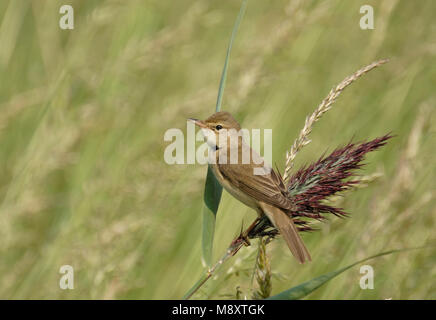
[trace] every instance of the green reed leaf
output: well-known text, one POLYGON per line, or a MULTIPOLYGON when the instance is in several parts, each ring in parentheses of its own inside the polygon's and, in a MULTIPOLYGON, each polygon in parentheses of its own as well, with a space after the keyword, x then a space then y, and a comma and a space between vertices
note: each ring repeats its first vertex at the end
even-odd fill
POLYGON ((351 264, 347 266, 336 271, 331 272, 315 278, 299 285, 284 291, 276 295, 270 297, 267 299, 276 300, 295 300, 303 298, 320 287, 324 284, 337 276, 347 270, 359 264, 375 258, 395 253, 424 248, 426 247, 420 247, 418 248, 408 248, 393 250, 388 251, 374 255, 351 264))
POLYGON ((219 112, 221 110, 222 98, 225 86, 226 79, 229 60, 232 47, 234 40, 241 21, 245 12, 247 4, 247 0, 243 0, 242 4, 241 5, 240 10, 235 22, 229 43, 227 51, 224 65, 222 73, 219 87, 217 100, 216 107, 216 112, 219 112))
POLYGON ((216 216, 222 193, 222 188, 212 172, 210 167, 208 167, 205 188, 204 196, 203 219, 202 249, 203 253, 203 259, 205 264, 209 266, 212 262, 213 244, 216 216))
MULTIPOLYGON (((204 263, 210 266, 212 262, 213 252, 213 242, 215 226, 216 216, 222 193, 222 188, 209 167, 207 173, 204 197, 203 220, 202 249, 204 263)), ((225 61, 221 77, 218 93, 216 107, 216 112, 221 111, 222 99, 227 75, 227 71, 232 47, 238 28, 246 9, 247 4, 247 0, 243 0, 240 10, 235 22, 227 50, 225 61)))

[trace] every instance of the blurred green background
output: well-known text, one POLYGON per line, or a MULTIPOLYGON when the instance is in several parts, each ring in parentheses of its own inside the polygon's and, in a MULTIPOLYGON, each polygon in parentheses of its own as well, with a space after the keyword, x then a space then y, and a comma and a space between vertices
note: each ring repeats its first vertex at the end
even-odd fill
MULTIPOLYGON (((201 274, 201 214, 206 165, 169 165, 164 162, 164 132, 171 127, 185 130, 187 117, 205 118, 213 112, 225 51, 241 1, 46 0, 1 0, 0 11, 0 298, 85 299, 180 299, 201 274), (74 266, 74 290, 59 289, 59 268, 66 264, 74 266), (59 29, 60 5, 73 5, 75 30, 59 29)), ((349 141, 373 138, 391 132, 397 136, 384 148, 369 155, 361 174, 377 178, 366 187, 347 194, 338 204, 353 215, 348 219, 332 219, 317 232, 303 235, 314 261, 299 266, 280 237, 267 247, 273 274, 273 294, 370 255, 389 249, 435 244, 435 192, 436 2, 430 0, 414 1, 272 1, 250 0, 233 48, 223 105, 247 128, 273 128, 273 159, 283 171, 285 154, 309 115, 336 83, 363 66, 383 57, 392 59, 350 86, 312 131, 312 142, 297 155, 296 168, 349 141), (366 3, 374 6, 375 30, 360 30, 360 6, 366 3)), ((359 267, 353 268, 310 295, 309 299, 436 299, 436 250, 424 249, 384 257, 368 262, 375 270, 375 290, 361 290, 359 267)), ((258 247, 243 248, 195 297, 221 299, 235 296, 238 287, 248 298, 257 285, 250 280, 258 247)), ((255 213, 224 192, 216 223, 215 255, 218 259, 235 235, 255 217, 255 213)))

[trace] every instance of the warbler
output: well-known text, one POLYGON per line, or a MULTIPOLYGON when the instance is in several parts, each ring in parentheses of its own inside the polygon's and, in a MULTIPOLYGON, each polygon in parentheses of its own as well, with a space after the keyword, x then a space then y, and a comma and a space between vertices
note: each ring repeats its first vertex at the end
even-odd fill
POLYGON ((292 211, 296 210, 296 206, 288 195, 283 181, 279 173, 273 170, 269 164, 265 163, 264 159, 246 143, 240 133, 241 127, 231 114, 227 112, 216 112, 204 121, 192 118, 188 119, 202 129, 204 138, 210 148, 209 153, 211 169, 217 180, 227 192, 243 203, 256 211, 259 217, 266 215, 271 222, 280 232, 287 244, 291 252, 300 263, 310 261, 311 257, 292 219, 292 211))

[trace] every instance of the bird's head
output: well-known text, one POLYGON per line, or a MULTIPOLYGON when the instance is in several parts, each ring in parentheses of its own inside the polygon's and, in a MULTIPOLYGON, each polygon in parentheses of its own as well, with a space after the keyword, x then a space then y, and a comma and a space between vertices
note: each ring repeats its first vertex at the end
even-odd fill
MULTIPOLYGON (((229 112, 216 112, 205 120, 204 121, 192 118, 187 119, 196 125, 201 128, 206 142, 212 147, 220 147, 219 136, 223 135, 229 137, 234 134, 238 134, 241 129, 239 124, 233 117, 229 112)), ((227 143, 227 139, 220 141, 227 143)))

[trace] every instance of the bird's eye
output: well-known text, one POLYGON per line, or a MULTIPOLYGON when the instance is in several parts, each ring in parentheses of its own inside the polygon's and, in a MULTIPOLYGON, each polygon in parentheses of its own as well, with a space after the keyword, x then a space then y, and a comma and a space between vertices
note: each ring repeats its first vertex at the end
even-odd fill
POLYGON ((223 128, 221 125, 217 125, 216 128, 216 130, 219 130, 223 128))

